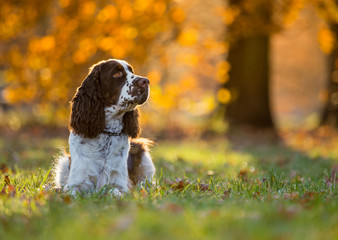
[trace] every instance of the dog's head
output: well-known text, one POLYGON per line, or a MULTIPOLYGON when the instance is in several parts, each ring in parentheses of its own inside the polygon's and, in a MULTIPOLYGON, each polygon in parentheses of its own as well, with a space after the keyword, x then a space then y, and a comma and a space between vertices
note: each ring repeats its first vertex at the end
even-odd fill
POLYGON ((136 106, 145 103, 149 96, 149 79, 135 74, 132 68, 126 61, 111 59, 106 61, 102 61, 92 66, 89 73, 78 89, 71 102, 72 106, 70 121, 70 128, 76 133, 88 138, 94 138, 104 130, 106 125, 105 120, 105 108, 112 106, 119 110, 119 114, 124 114, 123 120, 124 124, 124 132, 132 137, 136 137, 139 131, 138 122, 138 115, 136 106))
POLYGON ((149 94, 149 81, 146 77, 139 76, 134 73, 133 69, 127 62, 119 60, 107 60, 99 63, 93 66, 93 70, 98 67, 97 71, 99 74, 99 78, 101 81, 102 89, 102 93, 106 106, 116 105, 122 109, 127 110, 125 111, 132 110, 139 104, 143 104, 148 98, 149 94))

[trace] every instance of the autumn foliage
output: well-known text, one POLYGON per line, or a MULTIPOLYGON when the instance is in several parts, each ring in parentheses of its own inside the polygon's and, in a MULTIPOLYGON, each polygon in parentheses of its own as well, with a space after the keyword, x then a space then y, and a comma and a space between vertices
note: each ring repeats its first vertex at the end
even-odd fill
MULTIPOLYGON (((9 85, 5 93, 5 98, 11 103, 23 103, 32 105, 34 114, 43 116, 47 113, 54 118, 63 118, 68 109, 64 108, 92 64, 102 59, 111 58, 128 59, 139 70, 142 63, 146 61, 149 56, 149 48, 158 35, 166 32, 169 36, 184 19, 184 12, 169 0, 157 1, 71 1, 64 0, 55 1, 11 1, 1 5, 0 37, 3 43, 1 50, 1 66, 5 68, 4 77, 9 85)), ((142 73, 147 71, 159 81, 158 73, 147 70, 142 73)))
MULTIPOLYGON (((300 10, 307 6, 313 7, 318 15, 326 22, 338 21, 337 16, 338 9, 334 1, 322 0, 305 1, 301 0, 266 1, 261 0, 251 1, 220 0, 210 1, 146 0, 56 0, 24 0, 20 1, 6 1, 1 4, 0 15, 0 87, 6 86, 2 96, 9 104, 22 107, 35 118, 47 124, 58 124, 63 126, 67 123, 69 111, 68 103, 91 65, 103 59, 118 58, 128 60, 140 75, 146 75, 151 81, 151 95, 150 104, 142 108, 145 113, 141 116, 144 123, 150 125, 157 130, 178 122, 183 126, 199 125, 197 118, 210 116, 220 104, 227 104, 236 98, 236 94, 226 87, 229 80, 229 72, 232 67, 226 59, 229 51, 229 45, 238 38, 258 31, 272 36, 297 19, 300 10), (271 21, 265 21, 264 16, 255 13, 263 6, 268 6, 271 11, 271 21)), ((318 41, 323 52, 329 54, 335 46, 335 36, 327 25, 323 24, 318 34, 318 41)))

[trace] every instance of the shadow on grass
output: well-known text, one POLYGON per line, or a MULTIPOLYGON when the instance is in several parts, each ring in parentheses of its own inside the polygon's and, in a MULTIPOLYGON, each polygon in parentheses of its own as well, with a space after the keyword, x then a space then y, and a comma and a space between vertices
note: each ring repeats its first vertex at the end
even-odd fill
MULTIPOLYGON (((241 131, 223 138, 218 138, 191 140, 161 141, 156 144, 152 150, 153 159, 157 169, 157 177, 162 173, 165 177, 174 178, 182 178, 186 177, 196 179, 198 178, 206 181, 211 178, 216 179, 232 179, 240 177, 265 177, 269 172, 274 171, 287 177, 292 178, 298 177, 303 178, 318 179, 329 175, 337 162, 338 156, 326 157, 322 156, 318 150, 316 154, 310 152, 302 152, 287 146, 283 141, 277 140, 270 134, 260 132, 254 133, 241 131)), ((64 133, 61 136, 33 135, 29 132, 0 138, 0 165, 4 165, 12 168, 16 167, 20 169, 31 170, 41 168, 46 170, 50 168, 52 164, 54 156, 58 154, 60 147, 68 147, 67 138, 64 133)))
POLYGON ((184 177, 206 179, 210 178, 217 179, 230 179, 243 177, 259 177, 263 178, 273 171, 287 178, 293 178, 314 180, 329 176, 333 169, 335 168, 338 156, 326 157, 322 156, 318 150, 316 153, 310 152, 304 152, 294 149, 281 140, 277 140, 269 134, 259 133, 256 135, 246 135, 240 134, 226 138, 189 141, 187 140, 179 142, 162 142, 155 146, 154 153, 154 160, 158 170, 162 168, 165 175, 172 178, 179 177, 184 177))
POLYGON ((63 147, 67 147, 67 136, 63 130, 57 133, 50 133, 46 132, 42 133, 38 132, 37 134, 34 130, 27 130, 29 131, 10 132, 4 133, 0 138, 0 166, 5 166, 13 169, 16 168, 27 170, 34 170, 39 168, 46 169, 46 170, 50 168, 53 161, 55 155, 59 153, 59 149, 63 147))

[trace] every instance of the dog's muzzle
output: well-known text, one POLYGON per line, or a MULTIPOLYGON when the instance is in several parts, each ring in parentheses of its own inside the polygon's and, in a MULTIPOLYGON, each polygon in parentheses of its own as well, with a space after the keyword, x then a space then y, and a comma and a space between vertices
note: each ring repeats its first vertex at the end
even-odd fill
POLYGON ((135 82, 135 89, 137 89, 137 101, 139 105, 140 105, 146 102, 149 96, 149 85, 150 83, 148 79, 143 77, 138 77, 135 82))

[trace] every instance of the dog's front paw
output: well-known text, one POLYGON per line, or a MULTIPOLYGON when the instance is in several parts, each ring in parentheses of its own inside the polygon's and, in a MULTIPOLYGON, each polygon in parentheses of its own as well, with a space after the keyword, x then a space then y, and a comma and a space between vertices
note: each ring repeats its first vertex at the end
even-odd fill
POLYGON ((77 189, 72 188, 66 191, 65 192, 72 197, 76 199, 78 195, 79 193, 80 195, 80 191, 77 189))
POLYGON ((122 198, 123 197, 123 193, 117 188, 113 188, 109 190, 109 193, 114 197, 118 198, 122 198))
POLYGON ((78 186, 74 186, 64 185, 66 186, 62 189, 62 193, 63 192, 69 195, 74 198, 77 198, 78 195, 81 194, 81 188, 78 186))

